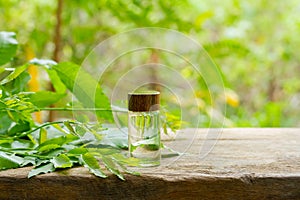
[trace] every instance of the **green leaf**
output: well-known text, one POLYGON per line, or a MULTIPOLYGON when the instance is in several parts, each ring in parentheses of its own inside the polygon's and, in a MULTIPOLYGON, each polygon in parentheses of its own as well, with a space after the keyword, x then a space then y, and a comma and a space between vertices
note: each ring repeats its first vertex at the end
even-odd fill
POLYGON ((40 154, 41 155, 49 158, 50 157, 52 158, 57 156, 61 154, 66 152, 66 149, 62 148, 58 147, 60 148, 53 149, 48 151, 46 151, 40 154))
POLYGON ((76 148, 69 151, 68 154, 73 155, 78 155, 87 153, 89 151, 85 148, 81 147, 77 148, 76 148))
MULTIPOLYGON (((61 80, 66 86, 86 108, 90 108, 111 109, 110 103, 108 98, 103 92, 100 86, 96 80, 92 76, 75 64, 67 62, 64 62, 52 67, 57 73, 61 80)), ((97 116, 111 121, 113 120, 112 113, 111 111, 96 111, 97 116)))
POLYGON ((14 79, 3 86, 3 89, 11 94, 16 94, 24 91, 25 87, 26 87, 29 80, 30 80, 30 76, 28 72, 26 71, 24 71, 20 74, 14 79))
POLYGON ((46 70, 48 74, 52 84, 54 88, 57 93, 61 94, 65 93, 67 88, 66 87, 62 81, 60 79, 56 72, 52 69, 48 69, 46 70))
POLYGON ((0 168, 1 170, 6 169, 14 168, 18 167, 22 162, 23 164, 24 159, 20 157, 13 155, 9 155, 3 152, 0 152, 0 168))
POLYGON ((18 44, 15 33, 11 32, 0 32, 0 65, 2 65, 8 62, 12 59, 13 56, 15 56, 18 44))
POLYGON ((124 149, 128 149, 128 135, 123 133, 128 131, 127 129, 123 129, 123 130, 111 128, 103 132, 105 136, 101 142, 101 144, 104 144, 119 148, 124 149))
POLYGON ((31 170, 28 175, 28 178, 30 178, 39 174, 43 173, 47 173, 55 171, 55 167, 54 167, 53 163, 49 163, 45 165, 42 165, 31 170))
POLYGON ((31 164, 31 165, 35 165, 36 163, 36 158, 32 156, 25 156, 23 161, 20 165, 21 167, 31 164))
POLYGON ((118 169, 113 160, 109 157, 102 156, 104 157, 101 158, 106 167, 110 172, 114 174, 119 178, 122 180, 125 180, 123 176, 118 169))
POLYGON ((41 144, 47 140, 47 130, 43 128, 41 128, 39 134, 39 144, 41 144))
POLYGON ((67 168, 72 167, 73 164, 72 163, 68 156, 67 156, 64 154, 60 154, 59 156, 55 157, 52 159, 51 160, 51 161, 53 164, 55 168, 67 168))
POLYGON ((51 139, 48 140, 44 142, 37 147, 37 150, 40 152, 48 151, 62 147, 62 145, 78 139, 78 137, 70 134, 68 134, 68 135, 55 138, 51 139))
POLYGON ((39 166, 43 165, 44 164, 48 164, 50 162, 49 159, 38 159, 40 158, 36 159, 36 166, 35 164, 36 168, 39 166))
POLYGON ((69 133, 61 127, 61 126, 57 124, 54 124, 51 126, 62 133, 67 134, 69 133))
POLYGON ((80 160, 81 163, 87 168, 95 175, 102 178, 106 178, 107 177, 103 172, 101 169, 97 159, 91 154, 89 153, 85 153, 87 154, 81 155, 80 160))
POLYGON ((43 146, 38 148, 38 151, 41 152, 45 152, 56 149, 61 147, 61 145, 57 144, 49 144, 47 145, 43 145, 43 146))
POLYGON ((130 170, 123 164, 126 164, 128 166, 138 166, 140 164, 140 160, 136 158, 130 157, 129 158, 124 156, 123 154, 114 154, 112 159, 113 159, 115 163, 117 163, 124 172, 134 175, 140 175, 140 173, 135 171, 130 170))
POLYGON ((131 157, 127 157, 120 153, 116 153, 118 154, 113 154, 112 157, 117 161, 119 165, 124 164, 130 166, 139 166, 140 164, 140 160, 137 158, 131 157))
POLYGON ((30 123, 26 121, 25 122, 19 123, 14 126, 10 129, 9 128, 8 135, 13 136, 19 133, 20 133, 30 130, 30 123))
POLYGON ((39 152, 48 151, 53 149, 60 148, 66 141, 66 137, 62 136, 63 137, 54 138, 46 141, 41 144, 37 147, 37 149, 39 152))
POLYGON ((69 121, 64 121, 63 123, 67 128, 70 132, 76 134, 75 130, 74 130, 69 121))
POLYGON ((0 111, 0 135, 3 134, 7 134, 8 130, 13 122, 9 116, 7 112, 0 111))
POLYGON ((40 147, 38 148, 51 144, 63 145, 66 141, 66 137, 65 136, 61 136, 61 137, 54 138, 46 141, 38 146, 40 147))
POLYGON ((154 137, 147 139, 142 140, 135 143, 134 144, 135 146, 146 145, 154 145, 159 143, 158 140, 159 142, 159 138, 158 136, 154 136, 154 137))
POLYGON ((0 85, 2 85, 6 84, 15 79, 23 72, 28 68, 28 65, 25 65, 18 67, 13 70, 13 72, 12 72, 5 78, 0 82, 0 85))
POLYGON ((0 74, 6 71, 6 68, 2 67, 0 67, 0 74))
POLYGON ((65 94, 64 94, 48 91, 40 91, 30 95, 29 97, 29 101, 35 105, 35 106, 40 107, 45 107, 55 103, 61 99, 65 96, 67 95, 65 94))
POLYGON ((113 146, 105 145, 98 145, 97 148, 88 148, 89 152, 96 153, 102 156, 103 155, 110 155, 120 153, 121 151, 120 149, 112 147, 113 146))
POLYGON ((87 132, 85 128, 78 124, 76 124, 75 127, 76 133, 81 136, 85 136, 83 135, 87 132))
POLYGON ((0 110, 5 109, 3 108, 7 108, 7 106, 4 102, 0 101, 0 110))

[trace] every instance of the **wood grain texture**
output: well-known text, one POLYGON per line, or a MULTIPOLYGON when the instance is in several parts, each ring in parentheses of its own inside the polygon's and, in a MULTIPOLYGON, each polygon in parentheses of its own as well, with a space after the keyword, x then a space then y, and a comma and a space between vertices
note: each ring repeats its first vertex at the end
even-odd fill
POLYGON ((81 167, 38 176, 30 179, 26 178, 30 168, 13 169, 0 172, 0 199, 300 199, 300 129, 290 128, 288 129, 192 129, 182 131, 177 134, 175 141, 169 141, 164 143, 176 150, 184 152, 183 156, 170 157, 169 152, 164 152, 164 156, 169 158, 162 158, 162 165, 158 167, 138 169, 142 174, 142 176, 125 175, 126 181, 122 181, 112 175, 106 179, 97 178, 89 173, 86 169, 81 167))

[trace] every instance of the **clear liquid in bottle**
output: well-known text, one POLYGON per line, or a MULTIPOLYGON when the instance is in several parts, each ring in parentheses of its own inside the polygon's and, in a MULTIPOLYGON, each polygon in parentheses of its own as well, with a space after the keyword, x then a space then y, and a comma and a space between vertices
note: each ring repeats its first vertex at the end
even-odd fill
POLYGON ((129 156, 137 158, 140 160, 140 165, 145 167, 152 166, 156 166, 160 165, 161 156, 160 145, 161 147, 160 138, 160 126, 159 95, 160 93, 155 91, 151 93, 129 93, 129 101, 128 124, 128 136, 129 156))

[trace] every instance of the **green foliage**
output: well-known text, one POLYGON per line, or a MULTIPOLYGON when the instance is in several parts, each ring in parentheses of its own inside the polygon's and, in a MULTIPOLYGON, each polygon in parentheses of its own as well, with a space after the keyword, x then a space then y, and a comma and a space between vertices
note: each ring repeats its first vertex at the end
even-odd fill
POLYGON ((66 96, 66 93, 60 93, 48 91, 38 91, 40 92, 36 92, 33 94, 29 95, 29 101, 39 108, 43 108, 44 107, 49 106, 57 102, 65 96, 66 96))
MULTIPOLYGON (((102 170, 98 160, 101 160, 106 168, 124 181, 123 172, 134 173, 129 171, 123 164, 137 166, 138 162, 127 158, 123 154, 122 150, 118 148, 114 148, 105 143, 102 131, 106 130, 97 124, 88 122, 66 121, 48 122, 41 124, 35 124, 31 114, 45 107, 58 101, 66 95, 66 89, 72 92, 82 104, 88 108, 103 108, 106 112, 97 112, 97 117, 112 121, 112 116, 108 99, 103 93, 100 85, 78 66, 71 63, 64 63, 58 64, 50 60, 42 60, 34 59, 30 63, 14 68, 10 69, 8 74, 6 69, 2 70, 3 77, 0 83, 1 94, 0 99, 0 169, 2 170, 32 165, 35 167, 28 173, 28 178, 32 177, 39 174, 52 172, 58 169, 63 169, 75 166, 82 165, 86 167, 95 175, 103 178, 108 177, 102 170), (55 92, 46 91, 30 92, 26 92, 26 85, 29 79, 26 70, 31 63, 39 66, 47 72, 56 90, 55 92), (98 148, 94 148, 99 144, 103 144, 98 148)), ((0 43, 0 52, 7 52, 6 55, 10 59, 3 59, 2 65, 9 61, 15 55, 12 47, 14 34, 1 32, 0 43)))
MULTIPOLYGON (((208 113, 213 109, 219 111, 221 106, 228 105, 225 116, 221 117, 220 123, 213 126, 220 126, 224 118, 236 127, 246 123, 250 126, 260 126, 264 120, 256 113, 264 110, 265 105, 274 103, 280 105, 282 121, 279 126, 293 126, 298 125, 299 76, 298 69, 299 58, 298 51, 300 40, 297 33, 300 31, 298 1, 294 0, 286 1, 280 0, 271 2, 267 1, 254 0, 250 2, 246 1, 226 0, 221 2, 188 0, 178 1, 167 0, 147 1, 124 0, 104 1, 105 0, 87 2, 82 0, 74 1, 65 0, 62 18, 62 41, 61 45, 62 59, 80 63, 97 44, 111 36, 134 28, 145 27, 158 27, 177 30, 199 41, 223 72, 227 88, 229 88, 239 96, 240 101, 238 106, 233 107, 226 102, 222 101, 222 97, 215 102, 210 102, 209 95, 203 95, 199 98, 201 102, 201 126, 209 126, 211 117, 208 113)), ((55 24, 55 16, 56 4, 48 1, 34 1, 29 3, 19 2, 12 0, 0 0, 0 8, 4 11, 0 13, 0 23, 3 29, 21 32, 18 36, 22 44, 30 45, 38 57, 52 57, 53 45, 52 41, 55 24)), ((199 80, 197 91, 202 94, 207 93, 204 82, 199 80)), ((19 55, 13 62, 21 63, 24 59, 24 55, 19 55)), ((0 58, 0 62, 7 62, 13 59, 8 55, 4 60, 0 58)), ((112 80, 117 73, 111 73, 107 79, 112 80)), ((178 109, 172 109, 172 113, 178 114, 178 109)), ((13 41, 15 36, 7 34, 13 41)), ((168 59, 160 57, 162 63, 168 59)), ((125 64, 131 65, 134 59, 125 64)), ((169 63, 170 67, 178 63, 169 63)), ((273 126, 279 123, 268 123, 273 126)), ((5 69, 0 68, 0 72, 5 69)))
POLYGON ((1 170, 6 169, 15 168, 19 166, 23 161, 24 160, 20 157, 13 155, 9 155, 3 152, 0 152, 0 168, 1 170))
POLYGON ((15 33, 9 32, 0 32, 0 66, 12 60, 13 56, 15 56, 18 44, 15 33))
POLYGON ((14 132, 15 132, 17 125, 19 130, 23 130, 22 127, 25 126, 29 126, 26 124, 32 124, 33 122, 31 115, 32 112, 36 111, 36 107, 30 102, 29 103, 28 99, 25 94, 19 93, 4 98, 0 98, 1 105, 0 116, 2 122, 3 120, 3 125, 2 129, 4 130, 0 132, 0 133, 4 134, 8 134, 14 132), (14 126, 13 126, 16 122, 18 124, 14 126))
POLYGON ((39 174, 52 172, 55 171, 55 167, 54 167, 53 163, 47 163, 49 164, 42 165, 38 167, 35 168, 29 172, 28 177, 29 178, 30 178, 39 174))
POLYGON ((14 69, 13 68, 13 72, 9 74, 6 78, 1 81, 0 84, 3 85, 8 83, 14 80, 19 77, 19 75, 27 69, 27 65, 23 65, 25 66, 18 67, 14 69))
MULTIPOLYGON (((77 65, 70 63, 64 62, 52 67, 57 73, 61 80, 66 86, 76 97, 82 104, 85 108, 100 108, 111 110, 109 101, 107 97, 106 97, 97 81, 94 79, 86 72, 77 65)), ((97 117, 103 117, 106 119, 111 120, 113 119, 111 111, 106 112, 102 112, 96 111, 97 117)))
POLYGON ((203 45, 203 47, 207 52, 209 55, 213 55, 215 57, 219 58, 228 56, 228 52, 234 52, 232 53, 238 56, 245 56, 250 52, 248 48, 240 42, 236 40, 230 40, 226 39, 224 40, 220 40, 210 44, 207 44, 203 45))
POLYGON ((102 178, 106 178, 107 177, 101 169, 99 164, 96 158, 90 153, 86 153, 82 155, 81 154, 80 160, 83 164, 86 167, 95 175, 102 178))

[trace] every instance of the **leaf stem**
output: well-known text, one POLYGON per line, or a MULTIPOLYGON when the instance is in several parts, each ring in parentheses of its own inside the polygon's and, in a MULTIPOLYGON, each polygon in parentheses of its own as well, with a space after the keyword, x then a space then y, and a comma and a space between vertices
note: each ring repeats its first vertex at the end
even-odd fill
MULTIPOLYGON (((34 132, 44 127, 49 126, 53 124, 62 124, 66 121, 57 121, 53 122, 48 122, 44 123, 41 125, 33 129, 26 132, 23 132, 22 134, 15 136, 15 137, 19 138, 25 136, 34 132)), ((70 122, 68 123, 72 123, 75 124, 75 122, 68 121, 70 122)))

